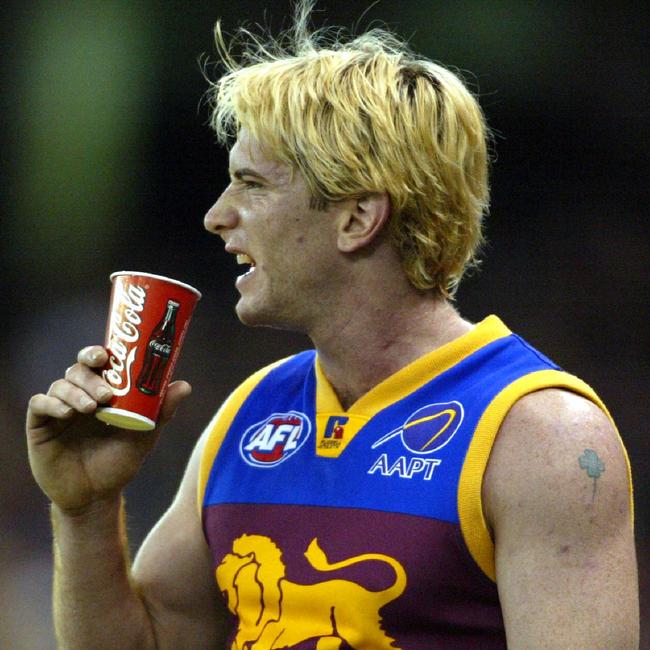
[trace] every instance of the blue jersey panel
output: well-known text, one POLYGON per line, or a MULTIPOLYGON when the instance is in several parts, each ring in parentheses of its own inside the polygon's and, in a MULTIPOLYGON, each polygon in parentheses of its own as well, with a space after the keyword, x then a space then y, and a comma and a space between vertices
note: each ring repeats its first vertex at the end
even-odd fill
POLYGON ((458 522, 457 501, 458 481, 467 450, 479 420, 494 397, 509 384, 528 373, 558 367, 513 334, 488 344, 395 403, 390 404, 372 416, 338 457, 324 457, 316 455, 316 386, 313 351, 302 353, 271 371, 253 390, 235 417, 219 452, 207 487, 204 505, 235 503, 300 505, 357 508, 416 515, 452 522, 458 522))

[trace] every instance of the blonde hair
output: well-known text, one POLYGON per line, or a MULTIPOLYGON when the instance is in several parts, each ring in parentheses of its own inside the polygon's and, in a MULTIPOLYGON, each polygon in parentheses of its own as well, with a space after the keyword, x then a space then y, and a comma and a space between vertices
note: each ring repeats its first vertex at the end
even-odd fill
POLYGON ((301 172, 315 200, 324 205, 331 201, 361 197, 371 192, 388 192, 392 210, 388 229, 410 282, 420 290, 433 290, 451 299, 467 267, 477 262, 476 255, 482 240, 482 219, 489 202, 487 141, 490 135, 477 100, 454 73, 439 65, 413 54, 404 42, 385 29, 373 29, 357 37, 344 38, 340 30, 321 30, 311 33, 307 26, 314 0, 299 0, 292 29, 266 42, 243 27, 227 45, 217 22, 216 39, 226 74, 210 87, 213 112, 210 120, 219 140, 226 145, 243 127, 280 160, 301 172), (236 61, 231 48, 244 43, 244 51, 236 61))

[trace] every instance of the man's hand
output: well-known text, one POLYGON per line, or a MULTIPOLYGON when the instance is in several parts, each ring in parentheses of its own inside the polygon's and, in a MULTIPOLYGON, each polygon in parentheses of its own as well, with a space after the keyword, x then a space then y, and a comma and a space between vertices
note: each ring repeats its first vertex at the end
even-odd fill
POLYGON ((27 413, 26 430, 30 464, 34 477, 43 491, 59 509, 69 514, 81 514, 95 503, 114 499, 138 471, 145 457, 157 441, 161 428, 173 415, 179 404, 192 392, 188 382, 173 382, 169 387, 156 430, 144 432, 127 430, 106 425, 93 417, 98 405, 109 402, 112 396, 111 388, 97 372, 107 363, 108 354, 102 346, 90 346, 79 351, 76 363, 65 371, 65 377, 52 383, 47 393, 34 395, 30 400, 27 413))

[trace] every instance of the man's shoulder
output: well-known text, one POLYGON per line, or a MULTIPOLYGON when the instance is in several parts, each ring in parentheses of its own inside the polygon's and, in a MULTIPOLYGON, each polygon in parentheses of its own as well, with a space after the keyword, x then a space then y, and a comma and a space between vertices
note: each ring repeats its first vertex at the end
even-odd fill
POLYGON ((549 387, 526 394, 513 405, 504 420, 498 434, 503 446, 515 452, 522 446, 529 449, 534 447, 540 453, 549 453, 553 455, 562 452, 569 452, 575 448, 586 444, 611 446, 620 446, 620 440, 617 430, 611 418, 604 408, 587 397, 567 389, 558 387, 549 387))
POLYGON ((611 420, 603 409, 593 401, 575 392, 561 388, 549 387, 526 394, 513 405, 503 422, 498 436, 513 436, 522 431, 528 436, 532 425, 550 443, 563 441, 583 435, 591 435, 595 429, 605 436, 617 435, 611 420))
POLYGON ((485 475, 483 497, 486 516, 492 527, 505 518, 547 517, 549 522, 591 509, 607 511, 611 507, 624 514, 631 502, 631 480, 628 460, 619 434, 609 414, 592 400, 571 391, 557 388, 546 388, 524 396, 514 404, 500 427, 485 475))

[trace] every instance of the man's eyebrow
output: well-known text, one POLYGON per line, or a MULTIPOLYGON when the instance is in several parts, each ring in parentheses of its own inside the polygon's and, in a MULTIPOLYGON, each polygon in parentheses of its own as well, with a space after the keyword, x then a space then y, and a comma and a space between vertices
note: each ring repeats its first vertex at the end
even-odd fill
POLYGON ((231 172, 231 176, 237 180, 241 180, 245 176, 258 178, 262 180, 267 180, 266 178, 254 170, 250 168, 241 168, 231 172))

